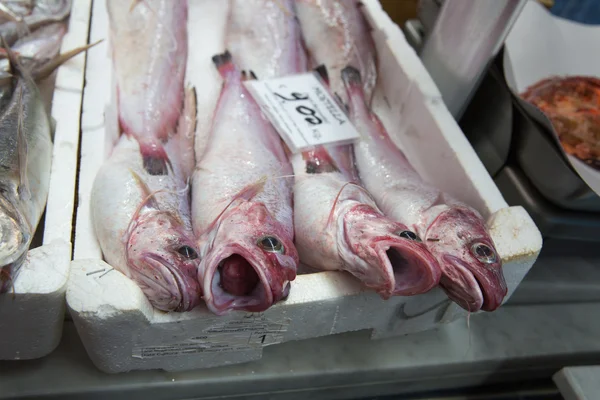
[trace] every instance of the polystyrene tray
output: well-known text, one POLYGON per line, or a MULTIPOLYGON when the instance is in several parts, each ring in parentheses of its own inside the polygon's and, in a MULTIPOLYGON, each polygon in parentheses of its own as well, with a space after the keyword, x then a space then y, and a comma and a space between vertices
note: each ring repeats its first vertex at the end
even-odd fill
MULTIPOLYGON (((135 283, 105 263, 94 234, 90 216, 90 194, 93 181, 112 144, 104 134, 104 115, 111 98, 111 64, 105 43, 90 50, 86 74, 88 84, 85 88, 81 164, 74 260, 67 293, 67 302, 78 331, 93 362, 103 371, 116 372, 138 369, 186 370, 243 362, 260 358, 263 346, 289 341, 370 328, 374 338, 427 330, 466 314, 449 300, 439 288, 421 296, 392 298, 386 302, 373 292, 363 289, 356 279, 344 272, 325 272, 301 275, 293 282, 290 297, 263 313, 236 313, 221 317, 212 316, 203 305, 190 312, 169 314, 154 310, 135 283)), ((376 0, 363 0, 364 9, 372 24, 380 61, 380 78, 384 84, 375 100, 377 110, 385 124, 396 124, 403 136, 393 138, 406 152, 416 169, 434 183, 477 208, 488 220, 489 228, 502 259, 510 296, 535 261, 542 245, 541 235, 527 213, 520 207, 509 207, 442 101, 438 90, 398 27, 392 22, 376 0)), ((204 45, 201 37, 194 37, 192 24, 197 27, 218 17, 210 13, 217 1, 197 0, 190 3, 190 59, 197 58, 204 45)), ((108 24, 105 1, 93 1, 91 41, 107 37, 108 24)), ((199 98, 206 95, 207 88, 197 87, 199 98)))

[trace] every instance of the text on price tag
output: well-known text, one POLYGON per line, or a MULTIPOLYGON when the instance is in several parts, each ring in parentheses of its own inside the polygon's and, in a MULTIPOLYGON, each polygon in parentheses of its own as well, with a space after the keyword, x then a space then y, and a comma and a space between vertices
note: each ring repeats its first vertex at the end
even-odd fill
POLYGON ((260 81, 254 80, 245 82, 246 86, 265 114, 293 153, 297 153, 314 146, 333 143, 344 144, 359 138, 359 134, 349 121, 345 113, 336 102, 315 73, 306 73, 297 75, 260 81))

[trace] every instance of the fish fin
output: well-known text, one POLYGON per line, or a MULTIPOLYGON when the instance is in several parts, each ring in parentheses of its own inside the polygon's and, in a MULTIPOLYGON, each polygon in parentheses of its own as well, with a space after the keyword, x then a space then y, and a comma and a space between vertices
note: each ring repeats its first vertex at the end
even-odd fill
POLYGON ((138 173, 132 169, 129 170, 135 181, 142 191, 143 196, 145 200, 142 205, 146 205, 147 204, 154 208, 158 208, 158 204, 157 204, 155 199, 154 199, 153 195, 157 193, 157 191, 153 192, 150 189, 138 173))
POLYGON ((161 189, 152 192, 150 189, 140 176, 133 169, 128 169, 136 182, 141 189, 144 197, 132 215, 124 238, 130 237, 131 234, 135 228, 137 220, 142 209, 147 206, 157 209, 159 208, 158 204, 155 198, 156 194, 165 191, 161 189))
POLYGON ((23 18, 17 15, 7 6, 2 2, 0 2, 0 15, 2 15, 6 17, 11 21, 16 23, 20 23, 23 22, 23 18))
POLYGON ((0 40, 2 47, 5 51, 7 57, 9 61, 9 72, 11 75, 15 75, 14 72, 21 74, 23 69, 18 60, 14 52, 10 48, 5 39, 4 36, 0 35, 0 40))
POLYGON ((231 53, 227 49, 224 53, 218 54, 212 57, 212 61, 222 77, 225 78, 231 73, 237 70, 233 62, 231 53))
POLYGON ((104 38, 93 43, 82 46, 76 48, 56 56, 46 63, 40 68, 32 72, 32 76, 35 81, 39 81, 45 79, 50 75, 59 67, 67 61, 81 53, 98 44, 102 42, 104 38))
POLYGON ((17 151, 19 167, 19 190, 20 194, 29 196, 31 194, 27 174, 27 142, 24 131, 23 122, 23 114, 22 93, 23 91, 22 86, 20 86, 18 102, 18 106, 19 110, 17 118, 17 151))
POLYGON ((346 66, 341 73, 343 82, 345 83, 348 88, 361 87, 362 83, 360 73, 358 69, 352 66, 346 66))
POLYGON ((148 143, 144 142, 140 142, 140 152, 142 156, 144 169, 151 175, 157 176, 158 175, 168 175, 170 169, 172 172, 172 165, 167 153, 162 143, 156 143, 152 142, 148 143))
POLYGON ((238 200, 250 201, 254 197, 263 190, 268 178, 264 176, 254 183, 248 185, 240 190, 231 200, 217 216, 209 226, 207 227, 206 232, 210 231, 218 222, 223 214, 238 200))
MULTIPOLYGON (((339 198, 346 187, 350 186, 354 186, 361 190, 362 191, 375 203, 375 201, 371 194, 365 188, 358 184, 354 182, 346 182, 340 189, 333 202, 328 218, 327 222, 326 227, 329 227, 333 221, 333 219, 335 208, 339 200, 339 198)), ((376 210, 379 211, 380 213, 380 210, 376 210)))

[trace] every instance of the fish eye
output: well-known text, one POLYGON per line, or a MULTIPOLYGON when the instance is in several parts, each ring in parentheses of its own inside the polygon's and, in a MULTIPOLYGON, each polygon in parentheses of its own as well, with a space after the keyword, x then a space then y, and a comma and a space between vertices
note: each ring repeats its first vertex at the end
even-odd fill
POLYGON ((190 246, 184 245, 177 250, 178 253, 191 260, 199 258, 198 257, 198 255, 196 251, 192 248, 190 246))
POLYGON ((283 253, 284 251, 284 247, 282 243, 276 238, 271 236, 265 236, 258 240, 257 245, 262 249, 268 252, 272 252, 283 253))
POLYGON ((481 262, 487 264, 491 264, 497 262, 497 256, 495 252, 492 248, 485 244, 481 243, 476 243, 471 246, 471 253, 481 262))
POLYGON ((406 230, 397 233, 399 237, 413 241, 421 242, 422 241, 418 235, 411 231, 406 230))

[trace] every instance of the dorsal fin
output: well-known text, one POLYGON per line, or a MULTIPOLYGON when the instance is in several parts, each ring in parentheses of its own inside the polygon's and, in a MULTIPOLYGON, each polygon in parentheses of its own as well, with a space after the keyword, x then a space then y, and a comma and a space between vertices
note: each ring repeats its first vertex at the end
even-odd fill
POLYGON ((64 63, 72 58, 94 46, 102 42, 104 38, 93 43, 82 46, 76 48, 56 56, 46 63, 40 68, 36 70, 32 71, 32 76, 35 81, 39 81, 45 79, 50 75, 59 67, 64 63))

